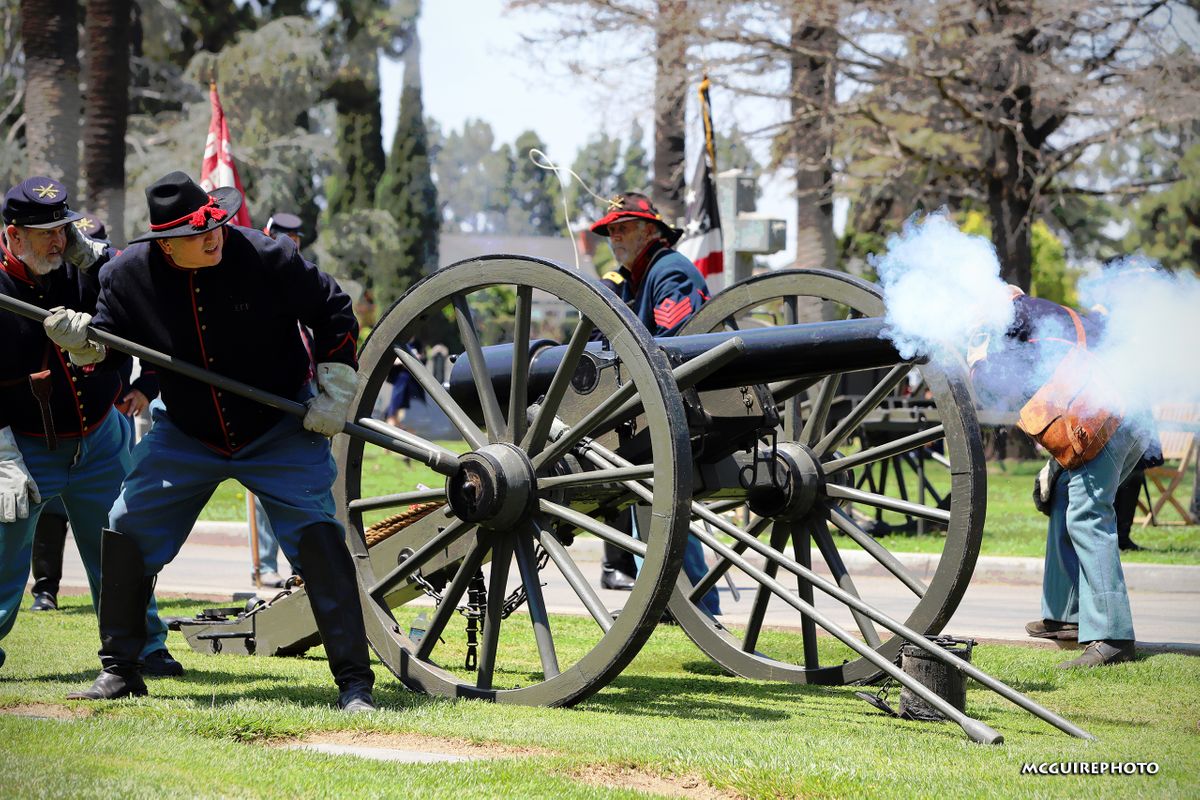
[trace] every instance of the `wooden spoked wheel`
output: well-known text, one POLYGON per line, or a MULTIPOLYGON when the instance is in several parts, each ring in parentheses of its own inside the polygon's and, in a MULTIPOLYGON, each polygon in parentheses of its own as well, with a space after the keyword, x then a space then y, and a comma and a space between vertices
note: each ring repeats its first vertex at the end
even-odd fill
MULTIPOLYGON (((802 445, 822 474, 813 508, 799 518, 757 518, 740 508, 729 510, 715 528, 703 505, 693 502, 694 526, 706 525, 741 553, 756 556, 756 565, 810 603, 814 595, 811 585, 788 574, 787 560, 810 566, 817 551, 834 583, 926 635, 940 632, 957 607, 967 587, 979 551, 985 511, 986 475, 978 424, 964 374, 932 367, 899 365, 891 370, 830 374, 798 395, 776 398, 783 422, 777 440, 802 445), (936 568, 929 576, 894 555, 906 539, 893 536, 886 545, 875 538, 871 522, 877 510, 895 521, 921 520, 933 536, 943 537, 936 568), (934 456, 921 474, 921 495, 913 496, 904 483, 865 485, 862 476, 896 458, 909 458, 923 450, 934 456), (922 387, 921 397, 899 411, 893 402, 906 382, 922 387), (750 538, 765 546, 765 553, 747 544, 750 538), (863 388, 848 394, 852 382, 863 388)), ((878 670, 847 647, 828 639, 823 656, 815 625, 764 586, 706 547, 709 574, 695 586, 682 574, 668 609, 702 650, 729 671, 746 677, 804 683, 839 684, 871 680, 878 670), (728 592, 722 592, 723 615, 713 619, 695 604, 711 586, 722 586, 727 577, 753 600, 738 614, 728 592)), ((856 316, 883 316, 884 304, 878 287, 845 274, 818 270, 794 270, 757 276, 728 288, 704 306, 680 333, 689 334, 745 328, 767 319, 777 324, 856 316)), ((846 627, 888 659, 894 658, 903 642, 842 605, 846 627)))
POLYGON ((660 620, 681 564, 692 478, 689 441, 683 408, 668 361, 632 313, 600 286, 559 265, 520 256, 488 256, 445 267, 413 286, 378 322, 360 357, 361 385, 353 405, 354 419, 378 432, 413 443, 445 480, 429 489, 399 485, 380 492, 366 473, 373 445, 340 435, 334 445, 340 474, 336 499, 356 566, 370 643, 387 667, 409 688, 436 695, 550 706, 574 704, 603 687, 632 660, 660 620), (437 444, 369 417, 396 358, 452 423, 462 441, 437 444), (584 534, 613 543, 644 558, 644 565, 618 616, 611 614, 572 555, 571 541, 584 534), (430 314, 454 320, 465 353, 455 364, 456 373, 470 376, 451 389, 402 347, 430 314), (638 541, 592 513, 630 477, 653 479, 651 524, 638 541), (596 443, 628 420, 634 407, 642 436, 635 465, 616 468, 604 461, 596 443), (599 352, 619 382, 617 391, 582 398, 572 379, 599 352), (398 532, 367 547, 368 531, 390 514, 398 532), (566 598, 549 605, 542 585, 551 579, 570 588, 566 598), (436 597, 437 605, 413 608, 416 597, 436 597), (567 344, 551 348, 542 337, 548 335, 567 344), (563 402, 571 403, 575 417, 563 418, 563 402), (605 344, 588 341, 597 330, 605 344))

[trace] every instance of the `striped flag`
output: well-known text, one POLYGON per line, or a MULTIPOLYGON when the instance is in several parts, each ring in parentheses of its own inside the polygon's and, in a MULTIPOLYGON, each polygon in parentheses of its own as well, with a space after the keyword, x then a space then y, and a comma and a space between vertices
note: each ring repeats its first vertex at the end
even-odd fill
POLYGON ((705 76, 699 88, 701 114, 705 129, 706 145, 699 161, 695 175, 687 194, 687 210, 683 237, 675 248, 690 259, 705 277, 723 272, 723 240, 715 184, 713 178, 715 167, 715 153, 708 93, 710 82, 705 76))
POLYGON ((243 204, 233 219, 233 224, 251 227, 250 217, 243 187, 231 154, 229 131, 215 82, 210 82, 210 98, 212 114, 208 135, 206 140, 201 170, 200 185, 206 192, 218 187, 236 187, 243 195, 243 204))

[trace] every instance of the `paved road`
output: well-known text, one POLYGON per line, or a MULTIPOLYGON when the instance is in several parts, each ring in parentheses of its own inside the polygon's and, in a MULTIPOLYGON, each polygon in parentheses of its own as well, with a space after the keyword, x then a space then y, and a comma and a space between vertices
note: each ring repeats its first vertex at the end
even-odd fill
MULTIPOLYGON (((1039 586, 1026 575, 1008 577, 1022 582, 1004 582, 1004 575, 984 571, 982 580, 974 580, 945 632, 974 638, 1031 642, 1023 633, 1024 622, 1040 617, 1039 586)), ((251 591, 249 549, 229 537, 196 536, 186 543, 179 557, 162 571, 157 587, 161 593, 227 601, 234 592, 251 591)), ((1200 651, 1200 584, 1185 592, 1130 591, 1139 642, 1193 644, 1192 650, 1200 651)), ((867 575, 855 577, 861 596, 896 617, 905 615, 914 597, 894 579, 867 575)), ((543 571, 547 604, 554 612, 580 613, 580 608, 571 589, 552 566, 543 571)), ((735 601, 728 587, 722 586, 723 621, 733 625, 746 620, 753 597, 753 587, 742 575, 740 601, 735 601)), ((64 592, 79 592, 86 587, 83 568, 72 542, 68 541, 64 562, 64 592)), ((797 627, 799 618, 778 599, 770 605, 766 622, 769 626, 797 627)), ((817 592, 817 607, 853 630, 853 621, 844 606, 817 592)), ((598 582, 600 566, 585 549, 578 553, 581 568, 598 582)), ((610 609, 620 608, 627 594, 600 590, 601 597, 610 609)))

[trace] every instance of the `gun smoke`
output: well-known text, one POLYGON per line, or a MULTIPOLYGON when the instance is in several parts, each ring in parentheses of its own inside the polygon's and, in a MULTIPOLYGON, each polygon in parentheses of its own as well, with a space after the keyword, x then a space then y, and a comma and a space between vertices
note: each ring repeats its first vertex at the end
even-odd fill
POLYGON ((1078 290, 1081 306, 1106 315, 1107 321, 1096 354, 1115 391, 1133 412, 1148 410, 1157 404, 1200 402, 1200 281, 1194 273, 1172 273, 1156 268, 1155 263, 1138 255, 1093 272, 1080 280, 1078 290))
MULTIPOLYGON (((1089 398, 1093 404, 1133 418, 1147 418, 1155 404, 1200 403, 1200 370, 1196 353, 1200 345, 1200 281, 1195 274, 1165 272, 1145 258, 1133 256, 1093 270, 1078 282, 1079 312, 1101 324, 1100 340, 1087 342, 1105 386, 1104 398, 1089 398)), ((885 293, 887 334, 904 357, 922 356, 943 367, 960 366, 969 341, 989 341, 989 359, 1005 347, 1022 346, 1003 335, 1015 321, 1010 288, 1000 279, 1000 263, 989 240, 964 233, 941 211, 923 219, 909 218, 901 232, 888 239, 886 253, 871 258, 885 293)), ((1046 363, 997 378, 1007 386, 988 395, 1028 397, 1051 376, 1062 353, 1049 349, 1046 363)), ((1076 340, 1073 329, 1058 330, 1059 321, 1037 324, 1031 338, 1076 340)))
POLYGON ((889 237, 885 254, 869 256, 869 262, 876 270, 885 295, 887 334, 903 357, 923 356, 943 365, 960 359, 970 335, 980 330, 999 338, 1012 324, 1014 317, 1010 291, 1000 276, 1000 265, 992 244, 984 238, 965 234, 941 211, 920 220, 915 216, 906 221, 901 232, 889 237))

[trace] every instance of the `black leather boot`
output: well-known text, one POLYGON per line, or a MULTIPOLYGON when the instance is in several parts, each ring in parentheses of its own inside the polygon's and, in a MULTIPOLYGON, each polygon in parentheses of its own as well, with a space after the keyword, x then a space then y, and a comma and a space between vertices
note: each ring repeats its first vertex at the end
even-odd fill
POLYGON ((143 556, 136 542, 120 533, 106 529, 102 532, 101 553, 101 587, 98 613, 101 643, 100 656, 102 671, 89 689, 68 694, 67 699, 113 700, 129 696, 145 696, 148 690, 140 673, 139 657, 144 646, 146 635, 145 622, 146 608, 154 588, 154 578, 145 576, 143 556))
POLYGON ((374 675, 370 666, 369 653, 361 604, 353 563, 344 541, 340 527, 331 523, 317 523, 302 529, 299 543, 300 567, 309 601, 329 662, 329 666, 339 690, 338 707, 350 714, 375 710, 372 692, 374 675))
MULTIPOLYGON (((634 586, 637 573, 636 563, 631 553, 606 541, 603 546, 604 554, 602 565, 601 586, 605 589, 623 591, 631 591, 634 586)), ((631 513, 633 509, 624 509, 611 524, 623 533, 632 533, 631 513)))
POLYGON ((1141 546, 1131 539, 1131 531, 1136 514, 1138 497, 1144 481, 1144 470, 1136 470, 1118 487, 1114 500, 1114 509, 1116 514, 1118 541, 1119 549, 1123 551, 1133 551, 1142 550, 1141 546))
POLYGON ((31 592, 35 600, 29 609, 32 611, 56 610, 62 572, 63 554, 68 521, 64 516, 43 511, 36 526, 32 546, 32 574, 34 582, 31 592))

